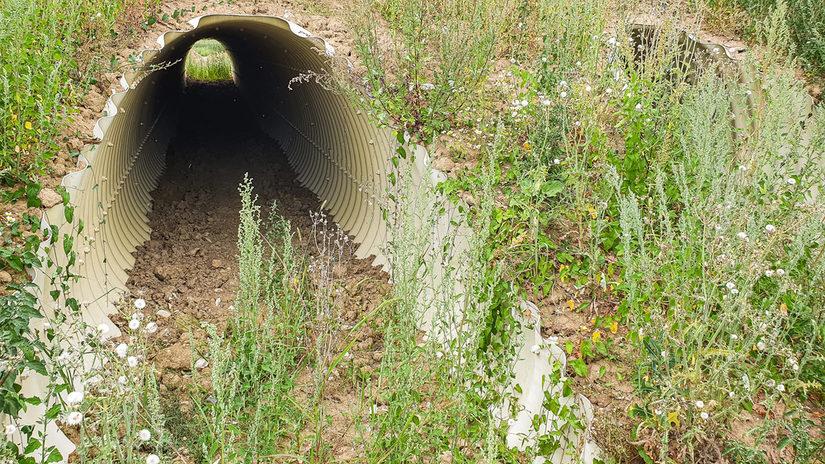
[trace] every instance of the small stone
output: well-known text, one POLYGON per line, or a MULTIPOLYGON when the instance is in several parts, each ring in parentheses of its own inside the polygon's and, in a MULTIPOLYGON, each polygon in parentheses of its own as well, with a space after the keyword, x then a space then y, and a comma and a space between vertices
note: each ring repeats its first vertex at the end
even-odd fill
POLYGON ((12 281, 12 277, 11 276, 8 272, 4 271, 0 271, 0 283, 3 284, 7 284, 11 282, 12 281))
POLYGON ((211 264, 213 269, 217 269, 221 267, 222 267, 222 261, 218 259, 213 259, 211 264))
POLYGON ((158 266, 153 270, 154 274, 159 280, 164 281, 170 278, 171 276, 169 270, 164 266, 158 266))
POLYGON ((181 385, 182 381, 180 376, 174 373, 169 372, 163 375, 162 380, 162 384, 168 388, 172 390, 176 389, 181 385))
POLYGON ((62 203, 62 197, 54 190, 50 188, 44 188, 39 192, 37 196, 41 201, 43 208, 50 208, 58 204, 62 203))
POLYGON ((167 318, 171 316, 171 314, 169 311, 162 309, 155 314, 159 317, 167 318))
POLYGON ((382 361, 383 357, 383 353, 381 352, 374 352, 372 356, 372 359, 377 362, 378 362, 382 361))
POLYGON ((188 256, 199 256, 197 255, 201 254, 201 248, 194 248, 190 250, 189 250, 188 254, 190 255, 188 256))

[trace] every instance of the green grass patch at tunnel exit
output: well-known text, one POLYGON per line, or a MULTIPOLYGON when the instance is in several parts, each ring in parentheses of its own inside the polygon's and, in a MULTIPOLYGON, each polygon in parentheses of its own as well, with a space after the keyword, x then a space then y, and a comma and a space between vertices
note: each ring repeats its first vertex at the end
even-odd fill
POLYGON ((226 49, 219 41, 211 39, 204 39, 195 43, 187 56, 185 66, 187 78, 203 81, 225 81, 232 80, 232 62, 226 49))

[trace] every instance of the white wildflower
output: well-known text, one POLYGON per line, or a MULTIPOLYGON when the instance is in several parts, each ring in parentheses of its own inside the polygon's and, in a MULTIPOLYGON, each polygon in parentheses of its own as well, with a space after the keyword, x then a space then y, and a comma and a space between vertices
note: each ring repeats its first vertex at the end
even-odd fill
POLYGON ((154 322, 149 322, 146 326, 144 330, 146 332, 151 334, 156 332, 158 328, 157 324, 154 322))
POLYGON ((766 269, 768 270, 765 270, 764 275, 767 277, 772 277, 774 275, 774 271, 770 269, 766 269))
POLYGON ((703 412, 700 413, 700 417, 704 420, 706 421, 710 418, 709 417, 708 413, 703 411, 703 412))
POLYGON ((780 384, 776 386, 777 391, 782 392, 786 391, 785 390, 785 386, 782 384, 780 384))
POLYGON ((532 344, 531 351, 532 353, 537 355, 540 353, 541 349, 539 345, 538 344, 534 344, 533 346, 532 344))
POLYGON ((766 381, 766 385, 770 388, 773 388, 776 384, 775 380, 771 379, 769 379, 766 381))
POLYGON ((788 178, 787 181, 787 183, 791 185, 795 185, 796 184, 796 180, 793 178, 788 178))
POLYGON ((202 369, 208 366, 208 360, 207 362, 204 358, 200 358, 195 362, 194 367, 197 369, 202 369))
POLYGON ((421 85, 421 89, 426 91, 430 91, 435 89, 435 85, 430 83, 425 83, 421 85))
POLYGON ((97 331, 102 335, 106 335, 110 330, 109 326, 104 323, 102 323, 97 326, 97 331))
POLYGON ((771 224, 767 224, 765 227, 766 232, 770 234, 771 234, 777 231, 775 226, 771 224))
POLYGON ((589 92, 593 89, 592 88, 590 85, 586 85, 585 87, 585 91, 588 92, 589 92))
POLYGON ((730 290, 734 289, 735 288, 735 284, 732 282, 728 282, 727 284, 726 282, 726 287, 730 290))
POLYGON ((13 424, 8 424, 7 426, 6 424, 4 431, 5 435, 11 435, 17 432, 17 427, 13 424))
POLYGON ((144 299, 140 298, 134 301, 134 306, 139 310, 141 310, 145 308, 146 307, 146 303, 144 299))
POLYGON ((146 459, 146 464, 159 464, 160 462, 160 458, 155 454, 149 454, 146 459))
POLYGON ((66 398, 66 402, 70 404, 77 404, 82 402, 84 398, 84 393, 80 391, 74 391, 70 393, 69 393, 66 398))
POLYGON ((128 366, 133 368, 137 366, 138 364, 138 358, 134 356, 130 356, 127 358, 127 362, 128 366))
POLYGON ((700 409, 704 408, 704 402, 701 400, 697 400, 695 403, 696 407, 700 409))
POLYGON ((736 234, 739 239, 745 240, 748 238, 746 233, 744 232, 740 232, 736 234))
POLYGON ((138 438, 142 441, 147 441, 151 439, 151 433, 150 431, 146 429, 141 429, 138 434, 138 438))
POLYGON ((115 351, 116 355, 120 358, 125 358, 127 354, 128 349, 128 345, 124 343, 120 343, 115 349, 115 351))
POLYGON ((560 97, 562 98, 566 98, 567 96, 567 92, 563 91, 560 93, 560 97))
POLYGON ((780 268, 776 270, 776 274, 781 277, 785 275, 785 271, 781 268, 780 268))
POLYGON ((77 411, 72 411, 67 417, 67 423, 70 425, 77 425, 81 423, 83 419, 83 415, 81 412, 77 411))
POLYGON ((764 351, 766 347, 766 346, 763 341, 759 341, 756 345, 757 349, 760 351, 764 351))
POLYGON ((131 319, 128 325, 131 330, 137 330, 140 326, 140 321, 137 319, 131 319))

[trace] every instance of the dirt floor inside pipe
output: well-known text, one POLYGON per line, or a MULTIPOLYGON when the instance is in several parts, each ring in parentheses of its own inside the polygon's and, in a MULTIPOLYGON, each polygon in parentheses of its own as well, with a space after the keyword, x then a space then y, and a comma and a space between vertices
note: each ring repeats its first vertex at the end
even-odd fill
MULTIPOLYGON (((291 222, 295 236, 292 246, 310 260, 319 253, 314 244, 310 212, 320 212, 321 204, 314 194, 299 184, 284 155, 273 141, 256 127, 249 109, 232 84, 194 84, 186 87, 178 127, 168 150, 166 170, 153 194, 153 208, 150 214, 151 239, 135 251, 136 263, 129 273, 128 289, 133 299, 142 298, 147 302, 143 316, 157 322, 159 328, 148 349, 158 371, 161 394, 168 413, 192 414, 190 393, 196 389, 191 376, 192 360, 206 353, 205 323, 215 324, 222 332, 231 316, 238 283, 237 240, 241 202, 238 188, 246 173, 254 180, 255 193, 266 218, 269 206, 276 201, 279 214, 291 222)), ((334 271, 338 324, 346 331, 381 302, 388 291, 387 275, 371 265, 371 259, 359 260, 346 256, 334 271)), ((333 375, 325 386, 326 406, 333 420, 328 430, 330 443, 338 442, 340 456, 353 453, 351 410, 358 400, 352 383, 333 375)), ((365 324, 357 333, 350 363, 362 369, 375 370, 381 362, 381 335, 365 324)), ((296 397, 313 395, 312 372, 303 372, 300 377, 296 397)), ((125 303, 121 314, 112 318, 115 323, 125 328, 135 309, 125 303)), ((210 390, 208 366, 199 376, 201 391, 210 390)))

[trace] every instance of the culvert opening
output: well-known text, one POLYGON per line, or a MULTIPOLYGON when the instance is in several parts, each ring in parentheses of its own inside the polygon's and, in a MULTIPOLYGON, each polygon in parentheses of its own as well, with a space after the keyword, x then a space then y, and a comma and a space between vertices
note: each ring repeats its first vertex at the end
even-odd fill
POLYGON ((231 56, 225 46, 219 41, 212 39, 202 39, 193 44, 186 56, 184 65, 187 85, 196 84, 202 82, 234 82, 234 74, 231 56))
MULTIPOLYGON (((136 249, 134 266, 128 272, 127 288, 133 296, 143 298, 153 308, 173 309, 175 313, 201 321, 219 322, 227 317, 229 307, 235 298, 237 266, 237 236, 241 204, 238 187, 247 173, 253 180, 259 205, 265 210, 276 202, 278 215, 286 219, 306 237, 311 228, 310 211, 320 211, 321 205, 317 196, 299 183, 283 152, 276 143, 256 125, 248 104, 237 88, 230 81, 221 83, 196 83, 187 86, 182 96, 179 118, 166 155, 166 169, 152 195, 153 204, 148 216, 151 233, 149 240, 136 249)), ((158 321, 162 329, 175 330, 175 324, 162 319, 158 321)))

